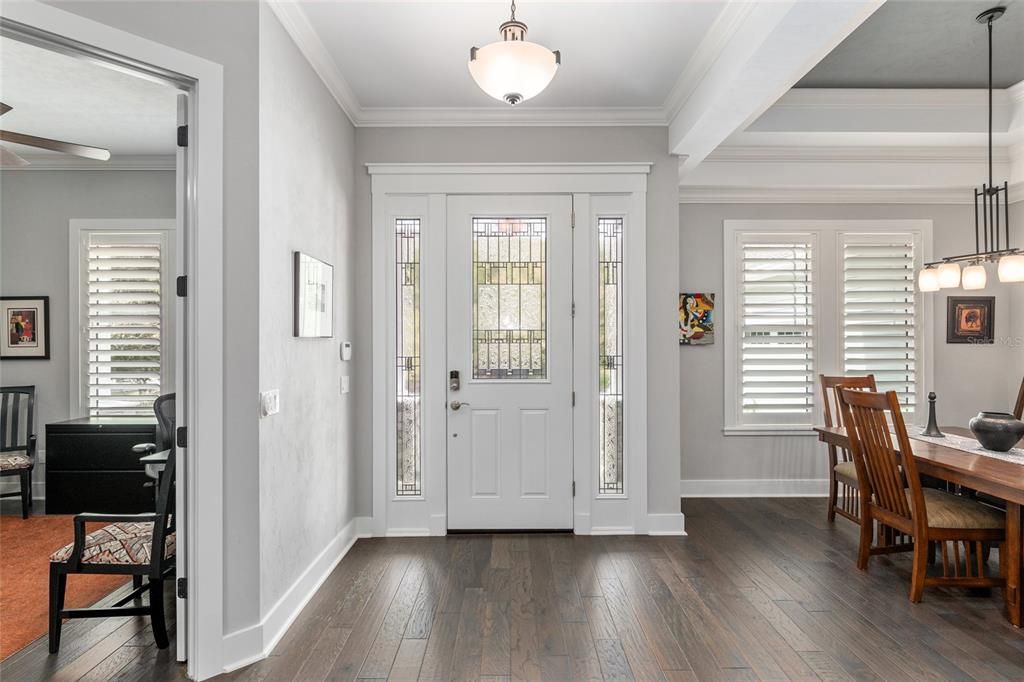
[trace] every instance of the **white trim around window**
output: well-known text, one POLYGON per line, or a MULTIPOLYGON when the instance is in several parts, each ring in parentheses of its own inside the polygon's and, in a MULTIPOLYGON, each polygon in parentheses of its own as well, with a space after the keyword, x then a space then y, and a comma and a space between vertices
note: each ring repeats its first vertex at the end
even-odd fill
MULTIPOLYGON (((903 245, 892 266, 908 274, 906 293, 913 298, 912 320, 899 320, 908 339, 906 356, 912 364, 905 368, 908 378, 889 382, 912 387, 913 395, 905 395, 909 420, 920 421, 922 411, 913 412, 913 405, 923 405, 927 387, 933 384, 933 315, 931 299, 916 292, 913 273, 931 258, 932 226, 931 220, 726 220, 723 229, 724 281, 720 325, 724 347, 724 434, 747 436, 780 435, 814 435, 812 427, 823 420, 818 374, 842 374, 849 361, 843 349, 850 330, 844 327, 846 276, 844 266, 844 248, 854 245, 903 245), (758 245, 793 245, 804 244, 810 253, 806 288, 791 274, 800 270, 800 254, 790 254, 791 268, 784 268, 787 290, 807 292, 808 297, 794 296, 784 315, 776 319, 777 310, 767 307, 758 309, 757 292, 744 301, 744 251, 756 251, 758 245), (773 351, 788 359, 767 358, 766 363, 787 367, 779 382, 771 369, 747 363, 747 373, 744 377, 743 341, 745 332, 750 335, 762 334, 754 327, 763 322, 776 323, 766 334, 779 334, 782 339, 794 338, 794 352, 779 352, 784 343, 773 344, 773 351), (775 396, 770 387, 764 391, 769 405, 777 402, 781 409, 746 409, 742 406, 744 378, 748 384, 763 381, 780 391, 775 396), (912 244, 912 263, 906 261, 905 247, 912 244), (808 405, 805 411, 798 405, 805 395, 808 405), (744 319, 757 321, 744 328, 744 319), (786 399, 789 394, 797 396, 795 400, 786 399)), ((758 257, 748 258, 746 270, 757 271, 758 257)), ((893 318, 900 316, 894 307, 893 318)), ((884 368, 874 373, 884 375, 884 368)))
MULTIPOLYGON (((159 248, 159 306, 160 328, 159 384, 163 393, 175 384, 174 350, 175 324, 174 280, 175 276, 175 234, 176 220, 172 219, 73 219, 69 221, 68 259, 69 271, 68 320, 70 406, 74 417, 90 416, 89 382, 90 368, 89 326, 90 309, 89 274, 90 247, 103 244, 110 246, 154 246, 159 248)), ((136 414, 136 410, 111 415, 136 414)))

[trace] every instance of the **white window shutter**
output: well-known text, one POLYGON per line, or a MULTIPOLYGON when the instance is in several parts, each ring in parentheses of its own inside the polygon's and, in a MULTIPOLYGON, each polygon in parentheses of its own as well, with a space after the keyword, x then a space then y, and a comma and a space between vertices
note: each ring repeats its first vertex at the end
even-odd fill
POLYGON ((814 403, 814 357, 815 351, 814 324, 812 239, 796 235, 760 236, 742 240, 738 289, 742 308, 740 327, 739 373, 740 389, 740 422, 746 424, 811 423, 814 403))
POLYGON ((163 239, 161 232, 144 233, 89 233, 85 257, 85 304, 86 363, 86 396, 89 416, 131 415, 151 416, 153 400, 161 394, 162 344, 162 283, 165 258, 163 239))
POLYGON ((905 414, 912 414, 916 407, 916 391, 918 352, 915 330, 916 316, 914 293, 915 256, 913 234, 901 235, 845 235, 842 241, 843 293, 842 321, 844 373, 852 375, 874 374, 879 391, 896 391, 905 414))

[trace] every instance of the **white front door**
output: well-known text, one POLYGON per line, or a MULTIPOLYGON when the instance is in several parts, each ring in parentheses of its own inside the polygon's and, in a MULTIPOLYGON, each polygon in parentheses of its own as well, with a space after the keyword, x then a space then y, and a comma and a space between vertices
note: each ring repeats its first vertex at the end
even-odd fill
POLYGON ((449 372, 447 424, 448 529, 572 529, 572 198, 568 196, 450 196, 447 201, 447 365, 449 372))

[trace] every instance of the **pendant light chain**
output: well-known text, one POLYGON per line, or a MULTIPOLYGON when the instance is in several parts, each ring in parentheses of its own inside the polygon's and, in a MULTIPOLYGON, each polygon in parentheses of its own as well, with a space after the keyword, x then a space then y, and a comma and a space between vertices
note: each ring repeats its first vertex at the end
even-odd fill
MULTIPOLYGON (((512 0, 511 5, 511 21, 515 21, 516 8, 516 4, 515 0, 512 0)), ((991 23, 990 25, 990 31, 991 29, 991 23)))

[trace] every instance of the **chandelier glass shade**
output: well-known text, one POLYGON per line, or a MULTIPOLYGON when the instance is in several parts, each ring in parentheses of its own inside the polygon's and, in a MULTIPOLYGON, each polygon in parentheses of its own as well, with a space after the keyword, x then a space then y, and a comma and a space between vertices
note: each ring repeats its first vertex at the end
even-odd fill
POLYGON ((964 268, 961 277, 961 283, 964 290, 980 290, 985 288, 987 283, 987 273, 985 267, 982 263, 975 263, 964 268))
POLYGON ((500 26, 499 30, 502 40, 479 48, 471 48, 468 66, 473 79, 484 92, 500 101, 515 105, 534 97, 545 89, 553 79, 560 64, 560 52, 551 50, 541 45, 526 40, 527 25, 515 19, 515 3, 512 2, 512 18, 500 26))
POLYGON ((926 267, 919 272, 918 279, 918 290, 921 292, 934 292, 940 289, 938 277, 938 269, 933 267, 926 267))
POLYGON ((960 285, 961 275, 961 269, 959 263, 953 262, 941 263, 938 269, 938 282, 940 288, 955 288, 960 285))

